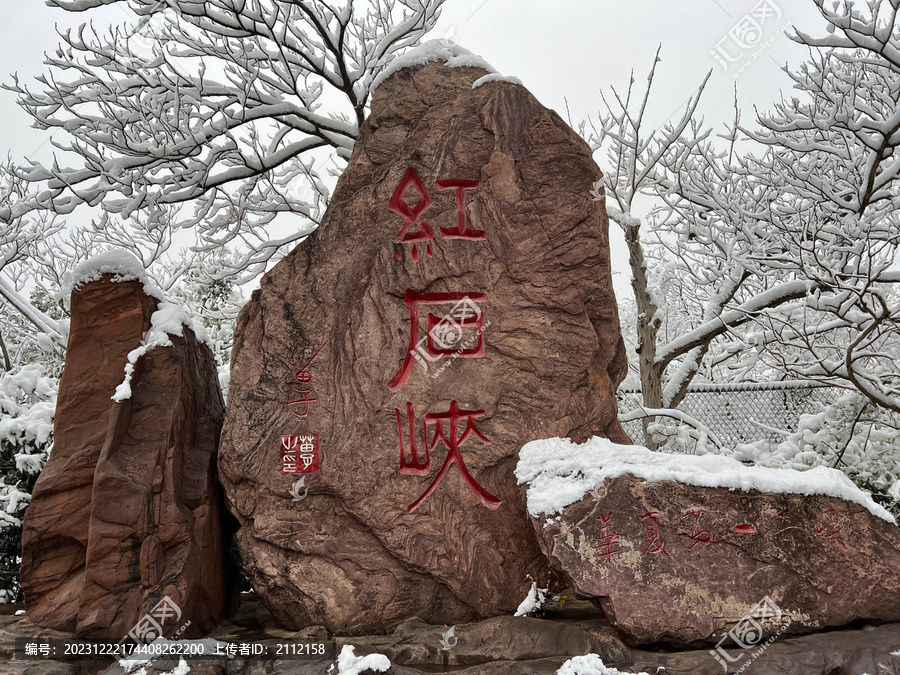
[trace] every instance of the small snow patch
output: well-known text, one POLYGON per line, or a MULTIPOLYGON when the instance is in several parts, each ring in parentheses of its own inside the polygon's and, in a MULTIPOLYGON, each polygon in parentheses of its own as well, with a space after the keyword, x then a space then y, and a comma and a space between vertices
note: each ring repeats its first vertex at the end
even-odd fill
POLYGON ((151 326, 144 336, 143 344, 129 352, 128 361, 125 366, 125 376, 123 382, 118 385, 112 397, 113 401, 120 402, 131 397, 131 382, 137 361, 151 348, 163 346, 173 346, 169 336, 173 335, 183 337, 183 327, 186 326, 192 330, 197 338, 206 343, 212 351, 214 347, 202 325, 195 321, 179 306, 166 302, 160 302, 156 310, 151 316, 151 326))
POLYGON ((513 76, 505 76, 498 73, 489 73, 489 74, 477 79, 472 85, 472 89, 474 89, 490 82, 494 82, 498 81, 507 82, 519 85, 522 85, 522 81, 518 78, 513 76))
POLYGON ((26 611, 24 610, 17 610, 15 613, 16 616, 26 615, 26 611))
MULTIPOLYGON (((338 670, 336 675, 359 675, 366 670, 371 670, 377 672, 385 672, 391 667, 391 663, 387 657, 381 654, 370 654, 362 657, 358 657, 354 655, 355 648, 351 645, 344 645, 338 658, 337 663, 338 670)), ((329 674, 332 668, 329 668, 329 674)))
MULTIPOLYGON (((556 673, 556 675, 631 675, 615 669, 605 666, 601 658, 596 654, 586 654, 588 655, 574 657, 565 662, 556 673)), ((649 675, 643 671, 634 675, 649 675)))
POLYGON ((372 86, 373 91, 391 75, 403 69, 432 62, 439 61, 450 67, 475 67, 484 69, 491 73, 497 72, 487 61, 456 44, 435 39, 424 42, 408 52, 394 58, 380 74, 374 80, 372 86))
POLYGON ((520 604, 515 612, 514 616, 527 616, 533 611, 540 609, 544 605, 549 588, 539 589, 536 582, 532 582, 531 588, 526 598, 520 604))
POLYGON ((804 471, 747 466, 730 457, 711 454, 696 456, 655 452, 641 446, 618 445, 604 438, 594 437, 579 446, 568 439, 554 438, 529 442, 521 449, 515 473, 519 484, 527 483, 527 509, 532 516, 553 516, 569 505, 579 501, 601 481, 626 474, 630 474, 649 482, 669 480, 702 487, 723 487, 733 490, 756 490, 769 493, 788 493, 829 496, 855 502, 867 508, 872 514, 892 523, 897 522, 888 511, 873 501, 870 494, 861 490, 841 471, 821 466, 804 471))

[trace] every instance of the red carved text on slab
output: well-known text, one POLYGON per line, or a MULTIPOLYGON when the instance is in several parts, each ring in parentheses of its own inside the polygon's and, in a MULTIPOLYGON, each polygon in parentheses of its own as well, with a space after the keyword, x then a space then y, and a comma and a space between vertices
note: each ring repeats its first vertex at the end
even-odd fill
POLYGON ((396 239, 400 243, 412 243, 431 240, 434 236, 429 224, 419 219, 431 206, 433 201, 418 174, 413 167, 409 167, 389 200, 389 209, 403 217, 404 223, 396 239), (418 193, 420 198, 412 208, 404 200, 404 194, 411 185, 418 193), (410 232, 409 228, 414 225, 418 226, 418 230, 410 232))
POLYGON ((465 192, 480 188, 480 180, 439 180, 434 183, 439 190, 455 189, 456 195, 458 224, 456 228, 440 228, 441 238, 452 239, 486 240, 486 233, 482 230, 471 229, 466 226, 465 213, 465 192))
POLYGON ((484 316, 475 303, 484 301, 485 297, 484 293, 463 293, 459 292, 437 293, 420 293, 408 288, 405 295, 405 303, 409 309, 410 323, 410 337, 404 360, 397 372, 387 384, 388 389, 393 392, 399 391, 405 384, 410 376, 416 359, 419 330, 419 306, 423 304, 455 304, 454 310, 439 320, 433 313, 428 315, 428 333, 426 337, 429 355, 433 357, 454 353, 453 349, 447 347, 447 330, 459 330, 471 326, 477 328, 477 341, 473 348, 455 351, 459 356, 465 358, 481 358, 484 354, 484 348, 482 331, 484 316), (472 314, 460 319, 452 319, 453 312, 461 305, 470 309, 472 314))
POLYGON ((646 537, 650 542, 643 552, 642 557, 647 555, 647 553, 656 554, 661 553, 667 557, 671 557, 664 547, 664 543, 659 536, 659 524, 656 518, 657 512, 653 512, 649 512, 639 517, 641 521, 647 520, 646 529, 646 537))
POLYGON ((827 523, 817 522, 816 527, 816 534, 828 537, 833 544, 839 544, 846 551, 848 546, 837 536, 843 531, 843 525, 840 518, 835 512, 833 508, 828 508, 829 519, 827 523))
POLYGON ((400 473, 406 475, 427 475, 430 471, 430 458, 427 440, 427 427, 423 420, 423 437, 425 441, 425 448, 424 461, 420 462, 418 458, 414 410, 411 402, 406 403, 410 441, 410 450, 411 460, 407 462, 403 439, 403 430, 400 410, 395 408, 400 446, 400 473))
MULTIPOLYGON (((310 396, 314 391, 311 389, 304 389, 294 387, 294 391, 301 394, 301 398, 289 401, 286 404, 292 413, 298 417, 306 417, 309 413, 310 404, 319 400, 310 396)), ((314 360, 327 344, 326 341, 313 355, 305 364, 294 355, 293 360, 300 369, 294 373, 294 380, 299 383, 305 385, 309 385, 312 379, 312 375, 309 369, 314 365, 314 360)))
POLYGON ((620 535, 614 529, 611 524, 611 520, 613 512, 606 514, 601 513, 597 520, 601 523, 600 536, 593 538, 599 543, 591 546, 596 549, 598 558, 605 559, 609 562, 613 554, 620 553, 618 537, 620 535))
POLYGON ((700 522, 700 516, 706 512, 699 509, 694 509, 681 517, 686 518, 691 517, 695 519, 695 523, 690 535, 692 543, 688 550, 690 550, 697 546, 699 555, 702 545, 709 545, 712 540, 712 535, 710 531, 701 529, 700 522))
POLYGON ((423 432, 425 444, 425 461, 419 461, 416 450, 414 414, 412 404, 407 401, 407 410, 410 438, 411 460, 406 461, 403 439, 403 427, 399 409, 395 409, 400 439, 400 450, 401 454, 400 473, 410 475, 427 475, 430 468, 430 455, 440 440, 448 449, 447 456, 440 470, 432 482, 421 496, 406 508, 410 514, 417 509, 437 487, 452 464, 456 464, 461 476, 472 491, 485 507, 492 510, 498 508, 502 502, 482 488, 470 474, 463 460, 459 447, 473 434, 486 446, 491 442, 476 428, 475 419, 485 415, 485 410, 466 410, 459 407, 458 402, 453 400, 447 412, 426 414, 423 426, 423 432), (431 441, 428 440, 428 426, 435 426, 431 441), (449 423, 449 436, 445 434, 444 422, 449 423), (466 423, 461 435, 460 422, 466 423))
MULTIPOLYGON (((391 196, 388 206, 391 211, 403 216, 403 224, 395 240, 399 244, 413 244, 410 255, 414 262, 418 262, 419 256, 417 243, 426 242, 426 255, 433 258, 433 252, 429 242, 434 239, 434 232, 430 224, 421 219, 434 202, 414 167, 408 167, 391 196), (419 195, 415 205, 411 206, 405 201, 404 196, 411 186, 419 195)), ((477 241, 487 240, 486 231, 469 228, 466 223, 466 211, 465 207, 466 193, 480 188, 480 180, 444 179, 435 181, 435 186, 439 191, 454 190, 457 209, 457 226, 450 228, 440 227, 439 232, 442 239, 463 239, 477 241)), ((402 260, 401 249, 396 249, 397 260, 402 260)))

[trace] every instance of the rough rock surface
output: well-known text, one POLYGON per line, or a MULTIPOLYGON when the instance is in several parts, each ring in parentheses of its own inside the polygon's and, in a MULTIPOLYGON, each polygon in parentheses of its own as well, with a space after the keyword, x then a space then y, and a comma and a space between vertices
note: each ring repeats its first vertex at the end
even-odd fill
POLYGON ((185 327, 184 337, 170 336, 174 346, 149 349, 135 364, 131 398, 115 404, 110 398, 123 377, 129 352, 140 345, 157 304, 137 281, 113 282, 108 276, 73 293, 70 336, 57 405, 52 453, 36 484, 31 503, 24 518, 21 581, 25 593, 29 618, 41 626, 75 632, 81 636, 120 640, 166 595, 182 610, 179 625, 172 626, 174 616, 166 617, 162 627, 166 635, 188 621, 192 624, 182 635, 202 634, 221 620, 235 596, 235 573, 227 558, 226 514, 216 476, 216 450, 224 409, 212 353, 185 327))
POLYGON ((240 525, 235 539, 245 574, 278 620, 291 629, 319 623, 341 633, 388 630, 411 616, 442 624, 513 613, 535 579, 547 579, 547 570, 512 476, 518 450, 528 440, 555 435, 583 440, 594 434, 629 443, 617 420, 614 390, 627 369, 610 276, 607 226, 603 202, 592 199, 592 185, 601 177, 587 146, 556 114, 540 105, 522 86, 496 81, 471 89, 485 70, 432 63, 397 71, 378 88, 348 166, 337 185, 322 226, 268 273, 238 319, 220 463, 227 500, 240 525), (320 471, 299 476, 280 473, 281 437, 316 434, 320 471), (400 473, 400 431, 409 458, 411 428, 418 437, 419 464, 400 473), (404 195, 408 219, 394 191, 413 168, 429 198, 409 186, 404 195), (461 462, 446 463, 453 440, 473 483, 463 479, 461 462), (417 503, 444 464, 448 472, 425 500, 417 503), (422 429, 427 421, 429 444, 441 432, 427 464, 422 429), (414 323, 411 292, 426 294, 414 323), (455 308, 456 334, 445 318, 464 294, 470 298, 455 308), (477 187, 448 187, 444 180, 478 181, 477 187), (429 313, 435 329, 433 351, 428 352, 429 313), (430 198, 434 203, 421 215, 415 209, 430 198))
POLYGON ((831 497, 737 491, 688 485, 670 480, 648 482, 627 474, 606 480, 602 488, 565 508, 561 516, 533 518, 534 527, 552 567, 567 578, 578 596, 595 599, 630 644, 712 642, 725 648, 742 643, 752 645, 775 634, 807 633, 860 620, 900 621, 900 529, 858 504, 831 497))

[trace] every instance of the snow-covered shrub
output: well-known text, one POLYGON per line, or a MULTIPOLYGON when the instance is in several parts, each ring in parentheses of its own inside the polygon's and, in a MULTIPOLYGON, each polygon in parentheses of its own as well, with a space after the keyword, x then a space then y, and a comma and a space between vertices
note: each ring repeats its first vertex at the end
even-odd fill
POLYGON ((45 374, 42 366, 30 364, 7 371, 0 370, 0 603, 14 603, 23 601, 19 580, 22 517, 31 499, 31 493, 38 475, 46 462, 52 442, 52 433, 58 382, 45 374))
POLYGON ((874 404, 860 394, 853 392, 846 394, 817 414, 802 415, 796 430, 777 443, 762 441, 737 446, 733 454, 736 459, 764 466, 803 470, 818 466, 827 466, 841 470, 857 485, 872 494, 873 499, 884 507, 900 520, 900 415, 874 404))

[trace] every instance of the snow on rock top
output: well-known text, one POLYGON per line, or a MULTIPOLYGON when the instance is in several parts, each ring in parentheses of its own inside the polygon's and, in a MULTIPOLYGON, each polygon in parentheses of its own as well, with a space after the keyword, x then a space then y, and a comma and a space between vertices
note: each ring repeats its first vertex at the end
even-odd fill
POLYGON ((498 73, 489 73, 473 82, 472 87, 473 89, 488 83, 498 81, 509 82, 515 84, 522 85, 522 81, 518 78, 513 76, 505 76, 498 73))
POLYGON ((604 438, 593 437, 580 446, 567 439, 553 438, 529 442, 521 449, 515 473, 519 484, 527 483, 527 509, 532 516, 553 516, 569 505, 581 500, 595 485, 608 478, 630 474, 649 482, 670 480, 701 487, 723 487, 736 490, 830 496, 858 503, 868 509, 872 514, 892 523, 896 522, 890 513, 872 500, 870 494, 861 490, 841 471, 820 466, 804 471, 747 466, 730 457, 711 454, 696 456, 655 452, 641 446, 618 445, 604 438))
POLYGON ((135 280, 142 282, 146 294, 161 300, 166 299, 162 291, 151 282, 141 262, 132 254, 124 250, 110 250, 93 257, 77 265, 73 271, 64 274, 61 285, 60 296, 67 299, 73 290, 77 290, 85 284, 98 280, 105 274, 113 274, 112 282, 119 282, 135 280))
POLYGON ((137 361, 151 348, 172 345, 169 335, 183 336, 183 326, 188 327, 200 341, 204 342, 214 352, 215 346, 202 324, 194 319, 182 308, 169 302, 164 293, 151 282, 141 262, 130 252, 123 250, 109 250, 80 263, 74 270, 64 275, 59 297, 66 297, 85 284, 98 280, 104 275, 113 275, 111 281, 117 283, 136 280, 142 283, 144 292, 160 301, 150 320, 151 324, 142 341, 142 345, 129 353, 123 382, 117 386, 111 400, 118 402, 131 397, 131 381, 137 361))
POLYGON ((186 326, 193 331, 198 340, 206 342, 210 349, 214 348, 203 326, 195 321, 179 306, 166 302, 161 302, 151 317, 151 325, 149 330, 145 333, 142 345, 132 350, 128 355, 128 362, 125 367, 125 377, 122 383, 118 385, 111 399, 118 402, 131 397, 131 381, 137 361, 142 356, 150 349, 161 346, 173 346, 169 336, 175 335, 183 338, 183 327, 186 326))
POLYGON ((393 59, 381 73, 373 81, 372 90, 376 88, 391 75, 403 69, 436 61, 440 61, 450 67, 475 67, 484 69, 495 75, 497 71, 481 57, 456 44, 435 39, 423 42, 413 49, 393 59))
POLYGON ((150 320, 150 329, 145 334, 141 346, 128 352, 128 362, 125 366, 125 378, 112 396, 112 400, 118 402, 131 397, 131 378, 134 373, 134 364, 152 347, 167 347, 172 345, 169 335, 184 337, 183 326, 188 326, 200 342, 204 342, 214 352, 215 346, 203 326, 180 307, 169 302, 164 293, 154 285, 140 261, 133 254, 123 250, 110 250, 88 259, 63 276, 59 297, 68 298, 71 293, 86 284, 98 280, 105 274, 113 274, 112 281, 118 283, 125 281, 140 281, 144 287, 144 293, 160 301, 150 320))

